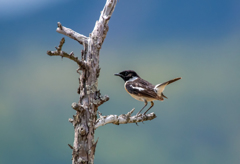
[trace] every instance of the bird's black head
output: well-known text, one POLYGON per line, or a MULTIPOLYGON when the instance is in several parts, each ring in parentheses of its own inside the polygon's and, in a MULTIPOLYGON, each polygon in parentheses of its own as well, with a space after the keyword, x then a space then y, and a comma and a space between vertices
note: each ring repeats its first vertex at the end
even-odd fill
POLYGON ((131 70, 126 70, 121 72, 113 75, 118 76, 120 76, 124 81, 133 80, 135 79, 133 78, 138 78, 139 76, 135 71, 131 70))

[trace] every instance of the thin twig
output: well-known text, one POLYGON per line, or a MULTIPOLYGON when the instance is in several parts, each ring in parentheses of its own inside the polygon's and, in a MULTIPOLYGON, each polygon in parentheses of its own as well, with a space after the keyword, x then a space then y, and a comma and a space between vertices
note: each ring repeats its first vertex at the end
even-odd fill
POLYGON ((64 37, 63 37, 60 42, 59 46, 55 48, 57 49, 54 51, 47 51, 47 54, 50 56, 61 56, 63 59, 63 57, 68 58, 71 60, 75 61, 79 66, 80 68, 84 69, 88 66, 87 65, 85 61, 81 61, 77 58, 79 57, 75 57, 73 52, 72 52, 69 54, 63 51, 62 52, 62 47, 65 42, 65 41, 64 37))

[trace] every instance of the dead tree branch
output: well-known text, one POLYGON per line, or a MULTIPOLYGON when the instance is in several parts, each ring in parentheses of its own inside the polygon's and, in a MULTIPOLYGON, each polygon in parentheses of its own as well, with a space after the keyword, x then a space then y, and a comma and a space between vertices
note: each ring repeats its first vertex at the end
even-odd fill
POLYGON ((64 27, 64 25, 63 27, 59 21, 58 23, 58 28, 55 30, 58 32, 71 38, 77 41, 81 44, 83 45, 87 45, 88 44, 88 40, 89 38, 72 30, 72 29, 64 27))
POLYGON ((81 52, 81 60, 74 56, 73 51, 69 54, 61 50, 66 39, 62 38, 59 45, 55 51, 47 51, 48 56, 59 56, 67 58, 77 63, 79 67, 77 70, 80 76, 79 79, 78 94, 80 95, 78 103, 73 103, 72 108, 76 111, 76 115, 68 120, 73 124, 74 130, 74 140, 73 145, 68 145, 72 150, 72 164, 93 164, 96 147, 98 140, 94 142, 95 129, 108 123, 119 124, 134 123, 146 121, 156 118, 156 114, 152 113, 146 115, 134 116, 131 117, 132 112, 133 114, 134 109, 127 113, 119 116, 115 115, 102 116, 100 113, 100 119, 97 119, 97 115, 98 107, 110 99, 107 95, 103 96, 102 97, 98 88, 98 78, 100 73, 99 60, 99 55, 101 47, 106 36, 109 28, 108 23, 116 6, 117 0, 106 0, 106 3, 101 13, 98 22, 97 20, 93 30, 88 37, 78 33, 69 28, 62 26, 60 22, 58 22, 58 26, 56 31, 73 39, 82 44, 84 48, 81 52))
POLYGON ((62 38, 58 47, 54 47, 57 49, 54 51, 47 51, 47 54, 50 56, 61 56, 63 59, 63 57, 68 58, 71 60, 72 60, 78 64, 80 68, 81 68, 85 69, 87 66, 86 62, 84 61, 79 60, 78 57, 75 57, 73 52, 72 52, 69 54, 63 51, 62 52, 62 47, 65 42, 65 40, 66 39, 62 38))
POLYGON ((157 117, 156 116, 154 113, 146 114, 148 115, 143 115, 141 114, 137 116, 137 115, 131 117, 131 115, 134 111, 136 109, 132 109, 131 111, 126 114, 118 115, 120 116, 114 115, 102 116, 102 115, 99 111, 98 113, 100 117, 100 118, 96 120, 95 129, 96 129, 101 126, 103 126, 110 123, 118 125, 121 124, 134 123, 146 121, 149 121, 157 117))

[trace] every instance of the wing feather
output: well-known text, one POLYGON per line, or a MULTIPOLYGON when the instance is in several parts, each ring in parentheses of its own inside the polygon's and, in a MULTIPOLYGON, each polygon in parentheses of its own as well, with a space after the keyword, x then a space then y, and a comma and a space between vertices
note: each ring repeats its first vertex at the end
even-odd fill
POLYGON ((146 81, 137 81, 139 82, 133 81, 135 82, 127 82, 126 86, 126 90, 127 89, 129 93, 134 94, 138 96, 151 98, 155 98, 155 100, 158 96, 156 92, 154 90, 154 86, 150 83, 146 81))

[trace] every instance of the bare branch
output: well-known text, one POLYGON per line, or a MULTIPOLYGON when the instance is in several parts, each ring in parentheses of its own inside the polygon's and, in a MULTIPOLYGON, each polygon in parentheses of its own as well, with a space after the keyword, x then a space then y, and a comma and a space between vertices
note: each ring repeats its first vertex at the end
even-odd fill
POLYGON ((126 114, 118 115, 120 116, 114 115, 102 116, 100 112, 98 113, 100 117, 100 118, 96 120, 95 126, 95 130, 96 129, 101 126, 103 126, 110 123, 118 125, 120 124, 135 123, 139 122, 148 121, 153 119, 157 117, 153 112, 149 114, 143 115, 141 114, 137 116, 137 115, 131 117, 131 115, 134 111, 136 109, 132 109, 131 111, 126 114))
POLYGON ((104 95, 106 96, 100 96, 97 100, 93 100, 93 104, 97 106, 99 106, 106 102, 110 99, 108 95, 104 95))
POLYGON ((85 69, 87 67, 88 67, 85 61, 82 61, 77 58, 79 57, 75 57, 73 52, 72 52, 69 54, 63 51, 62 52, 62 47, 65 42, 65 41, 64 37, 63 37, 60 42, 59 46, 55 48, 57 49, 54 51, 47 51, 47 54, 50 56, 61 56, 62 58, 65 57, 70 59, 74 61, 78 64, 80 68, 85 69))
POLYGON ((97 41, 97 47, 100 49, 103 42, 106 37, 108 30, 108 23, 112 15, 116 5, 117 1, 118 0, 107 0, 105 5, 102 11, 101 12, 99 19, 96 23, 94 28, 91 34, 93 35, 90 35, 94 38, 98 38, 97 41))
POLYGON ((69 144, 68 145, 72 150, 73 148, 73 146, 69 144))
POLYGON ((77 41, 81 44, 83 45, 87 45, 88 43, 88 37, 85 36, 76 32, 69 28, 67 28, 63 26, 62 26, 60 22, 58 22, 58 28, 55 30, 58 32, 71 38, 77 41))

